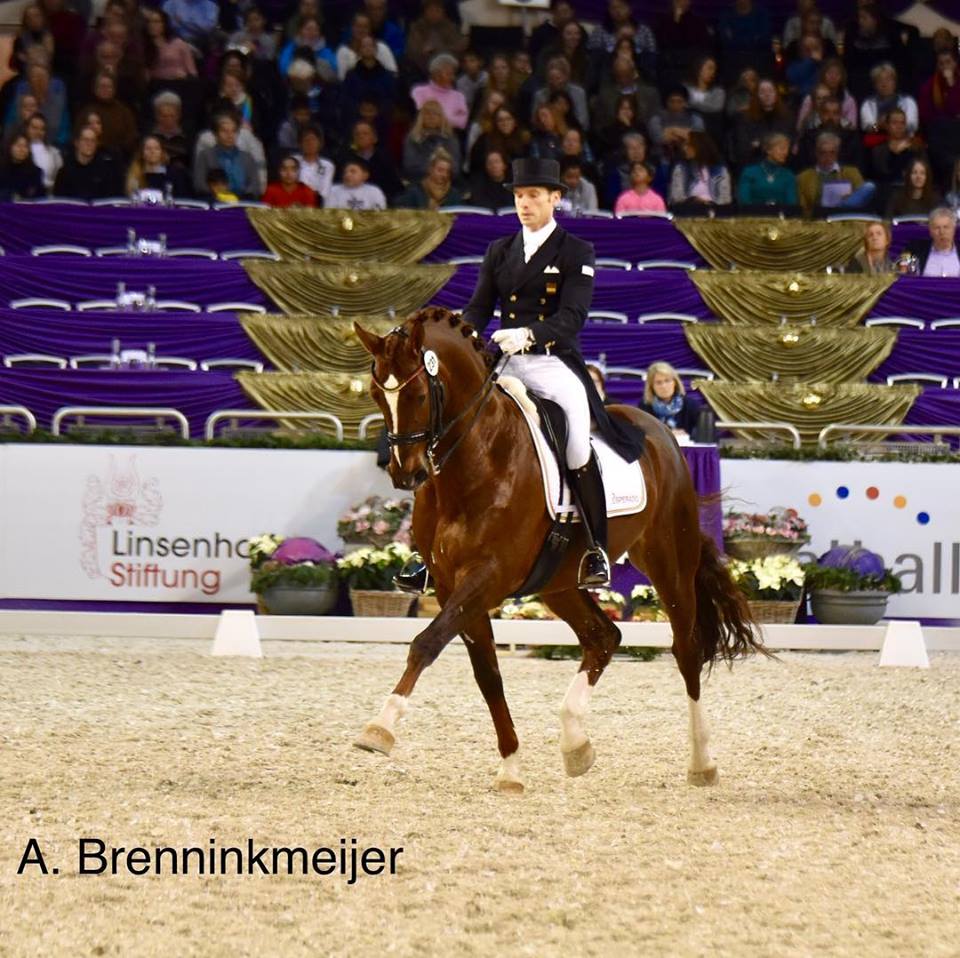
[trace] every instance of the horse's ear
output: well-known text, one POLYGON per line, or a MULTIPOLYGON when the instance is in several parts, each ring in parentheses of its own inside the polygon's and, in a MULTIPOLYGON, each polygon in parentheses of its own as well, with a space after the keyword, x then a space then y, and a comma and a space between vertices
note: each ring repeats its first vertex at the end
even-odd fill
POLYGON ((371 355, 376 357, 382 353, 383 349, 384 339, 376 334, 366 330, 355 321, 353 327, 354 332, 363 346, 371 355))

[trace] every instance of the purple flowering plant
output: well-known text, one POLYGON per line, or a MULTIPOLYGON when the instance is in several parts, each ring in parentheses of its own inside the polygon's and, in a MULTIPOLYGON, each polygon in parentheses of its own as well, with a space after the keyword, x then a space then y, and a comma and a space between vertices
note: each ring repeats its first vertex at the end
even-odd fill
POLYGON ((274 534, 264 534, 248 540, 248 549, 251 572, 251 591, 259 594, 274 586, 298 588, 318 588, 335 584, 338 580, 336 556, 316 540, 308 537, 295 537, 287 538, 274 534))

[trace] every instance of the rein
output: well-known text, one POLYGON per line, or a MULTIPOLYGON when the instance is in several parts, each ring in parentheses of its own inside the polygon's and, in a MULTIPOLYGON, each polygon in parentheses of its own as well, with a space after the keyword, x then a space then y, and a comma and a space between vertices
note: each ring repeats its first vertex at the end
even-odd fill
MULTIPOLYGON (((438 376, 439 364, 436 355, 430 350, 423 350, 423 363, 407 379, 395 386, 386 386, 377 379, 374 371, 375 363, 371 367, 371 378, 374 384, 386 393, 398 393, 422 374, 427 374, 430 414, 427 428, 414 432, 398 433, 386 432, 386 439, 389 447, 418 444, 423 441, 427 444, 426 458, 433 476, 437 476, 473 426, 510 358, 505 355, 503 365, 491 369, 479 390, 461 412, 445 424, 443 420, 444 387, 438 376), (462 421, 472 409, 473 415, 465 429, 441 457, 437 458, 437 448, 450 431, 462 421)), ((397 327, 390 333, 405 336, 407 332, 401 327, 397 327)))

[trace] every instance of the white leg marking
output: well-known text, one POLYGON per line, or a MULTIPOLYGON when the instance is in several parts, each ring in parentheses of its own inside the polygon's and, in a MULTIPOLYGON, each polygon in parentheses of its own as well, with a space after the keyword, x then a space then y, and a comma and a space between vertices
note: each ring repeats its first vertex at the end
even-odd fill
MULTIPOLYGON (((398 405, 399 393, 395 391, 384 391, 384 395, 389 409, 389 417, 390 421, 387 424, 387 430, 394 433, 398 433, 398 405)), ((399 382, 392 373, 383 384, 390 390, 395 390, 399 382)), ((400 465, 399 446, 392 446, 394 456, 398 465, 400 465)))
POLYGON ((395 728, 395 724, 401 719, 407 710, 409 701, 406 697, 395 694, 391 694, 388 698, 382 711, 374 723, 393 733, 395 728))
POLYGON ((689 726, 691 745, 691 771, 700 772, 716 767, 709 749, 709 732, 701 701, 695 701, 688 696, 689 720, 689 726))
POLYGON ((560 715, 561 724, 560 743, 561 751, 568 752, 580 747, 588 740, 582 724, 586 714, 593 689, 589 684, 586 670, 577 673, 568 689, 561 706, 560 715))
POLYGON ((522 786, 522 778, 518 750, 501 760, 501 764, 495 779, 496 783, 514 783, 522 786))

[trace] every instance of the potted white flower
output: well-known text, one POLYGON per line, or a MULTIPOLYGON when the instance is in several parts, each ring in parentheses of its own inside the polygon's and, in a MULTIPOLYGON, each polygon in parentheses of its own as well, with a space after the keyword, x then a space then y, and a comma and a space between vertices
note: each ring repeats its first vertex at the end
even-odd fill
POLYGON ((406 616, 416 599, 408 594, 397 590, 394 585, 394 578, 413 554, 410 547, 398 542, 392 542, 379 549, 368 546, 353 551, 337 561, 337 566, 341 579, 347 583, 355 616, 406 616))
POLYGON ((796 620, 803 593, 805 578, 804 569, 799 562, 788 555, 773 555, 748 561, 734 560, 729 563, 730 574, 746 597, 755 621, 762 623, 790 624, 796 620))

